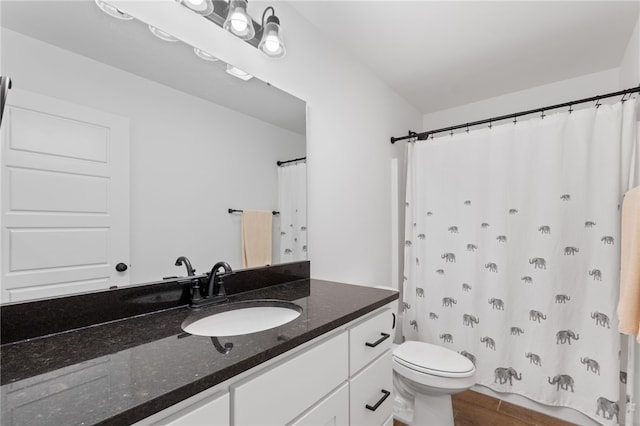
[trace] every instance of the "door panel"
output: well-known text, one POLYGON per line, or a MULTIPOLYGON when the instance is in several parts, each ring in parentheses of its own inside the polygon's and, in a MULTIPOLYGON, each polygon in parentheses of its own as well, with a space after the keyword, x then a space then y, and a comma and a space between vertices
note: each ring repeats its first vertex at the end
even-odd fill
POLYGON ((128 119, 64 101, 13 88, 9 95, 2 128, 2 195, 1 199, 2 221, 2 303, 107 288, 114 285, 122 286, 129 283, 128 272, 115 272, 115 265, 120 262, 129 264, 129 126, 128 119))
POLYGON ((15 168, 9 167, 9 189, 11 197, 9 208, 10 212, 23 211, 40 212, 97 213, 108 214, 108 203, 109 179, 105 177, 99 177, 66 173, 15 168))
MULTIPOLYGON (((109 126, 74 119, 74 117, 67 117, 50 114, 34 105, 34 110, 16 108, 12 110, 10 143, 11 149, 54 156, 67 157, 75 159, 108 163, 109 126)), ((9 105, 15 95, 12 90, 9 99, 9 105)))

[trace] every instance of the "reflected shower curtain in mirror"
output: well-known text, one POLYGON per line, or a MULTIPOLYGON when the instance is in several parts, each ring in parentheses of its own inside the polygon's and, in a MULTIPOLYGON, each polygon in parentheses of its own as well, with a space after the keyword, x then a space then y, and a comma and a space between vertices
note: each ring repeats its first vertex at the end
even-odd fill
POLYGON ((306 191, 306 163, 286 164, 278 167, 278 209, 280 213, 280 262, 293 262, 307 259, 307 225, 306 204, 307 200, 306 191))
POLYGON ((410 144, 406 201, 405 270, 404 285, 405 339, 420 340, 448 347, 469 358, 477 366, 476 382, 500 392, 514 392, 544 404, 571 407, 604 424, 614 424, 625 410, 620 400, 620 343, 616 314, 619 281, 620 204, 629 184, 636 142, 636 99, 624 102, 538 118, 410 144))

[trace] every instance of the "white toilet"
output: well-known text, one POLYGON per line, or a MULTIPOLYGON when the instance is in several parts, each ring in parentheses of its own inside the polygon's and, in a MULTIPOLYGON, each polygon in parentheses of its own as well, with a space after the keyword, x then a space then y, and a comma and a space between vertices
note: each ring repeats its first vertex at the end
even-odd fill
MULTIPOLYGON (((415 341, 407 341, 398 345, 394 344, 392 357, 393 371, 394 399, 393 414, 395 419, 412 426, 440 426, 453 425, 453 413, 450 395, 470 389, 475 383, 475 366, 470 360, 454 351, 437 345, 415 341)), ((394 308, 397 317, 399 304, 395 301, 394 308)), ((388 287, 380 287, 391 290, 396 290, 388 287)))
POLYGON ((412 426, 433 425, 442 426, 454 424, 451 399, 451 395, 467 390, 475 384, 475 368, 472 362, 465 357, 452 350, 425 342, 407 341, 394 347, 392 359, 393 369, 393 380, 395 395, 393 411, 395 419, 412 426))

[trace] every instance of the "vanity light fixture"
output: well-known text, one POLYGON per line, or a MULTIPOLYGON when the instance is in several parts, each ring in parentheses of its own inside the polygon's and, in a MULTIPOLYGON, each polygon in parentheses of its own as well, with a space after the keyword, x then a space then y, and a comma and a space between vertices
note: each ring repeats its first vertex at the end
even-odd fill
POLYGON ((211 14, 214 10, 213 0, 176 0, 182 4, 189 9, 201 15, 207 15, 211 14))
POLYGON ((280 58, 286 54, 286 50, 280 34, 280 23, 279 19, 276 15, 273 7, 269 6, 264 10, 262 17, 262 38, 257 48, 269 57, 280 58), (265 24, 265 17, 268 11, 271 11, 271 16, 268 16, 265 24))
POLYGON ((194 47, 194 51, 196 55, 202 59, 207 61, 214 62, 219 60, 218 58, 212 55, 207 52, 200 49, 196 47, 194 47))
POLYGON ((165 41, 171 42, 175 42, 179 41, 177 38, 166 32, 158 28, 151 25, 148 26, 148 27, 151 33, 157 37, 165 41))
POLYGON ((229 64, 227 64, 226 71, 228 73, 233 76, 245 81, 247 81, 254 77, 250 74, 240 69, 229 64))
POLYGON ((230 0, 227 16, 222 28, 232 33, 241 39, 246 40, 250 40, 254 38, 255 34, 255 29, 253 25, 253 21, 247 12, 247 0, 230 0))
POLYGON ((109 4, 108 4, 101 0, 95 0, 96 5, 104 12, 110 16, 118 19, 125 20, 130 20, 134 19, 132 16, 123 12, 117 8, 109 4))
POLYGON ((254 21, 247 11, 248 5, 248 0, 174 0, 178 3, 196 13, 257 48, 267 56, 273 58, 280 58, 286 55, 286 49, 280 31, 280 20, 276 15, 273 7, 269 6, 263 12, 261 22, 254 21))

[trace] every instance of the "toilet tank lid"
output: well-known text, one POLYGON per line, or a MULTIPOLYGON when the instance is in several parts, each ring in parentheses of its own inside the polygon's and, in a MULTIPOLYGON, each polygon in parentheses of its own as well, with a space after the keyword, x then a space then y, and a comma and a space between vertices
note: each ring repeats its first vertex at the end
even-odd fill
POLYGON ((393 356, 407 363, 414 365, 418 369, 424 369, 429 370, 432 374, 443 373, 468 373, 472 372, 476 369, 470 360, 454 351, 447 348, 425 342, 411 341, 406 341, 397 347, 393 352, 393 356))

